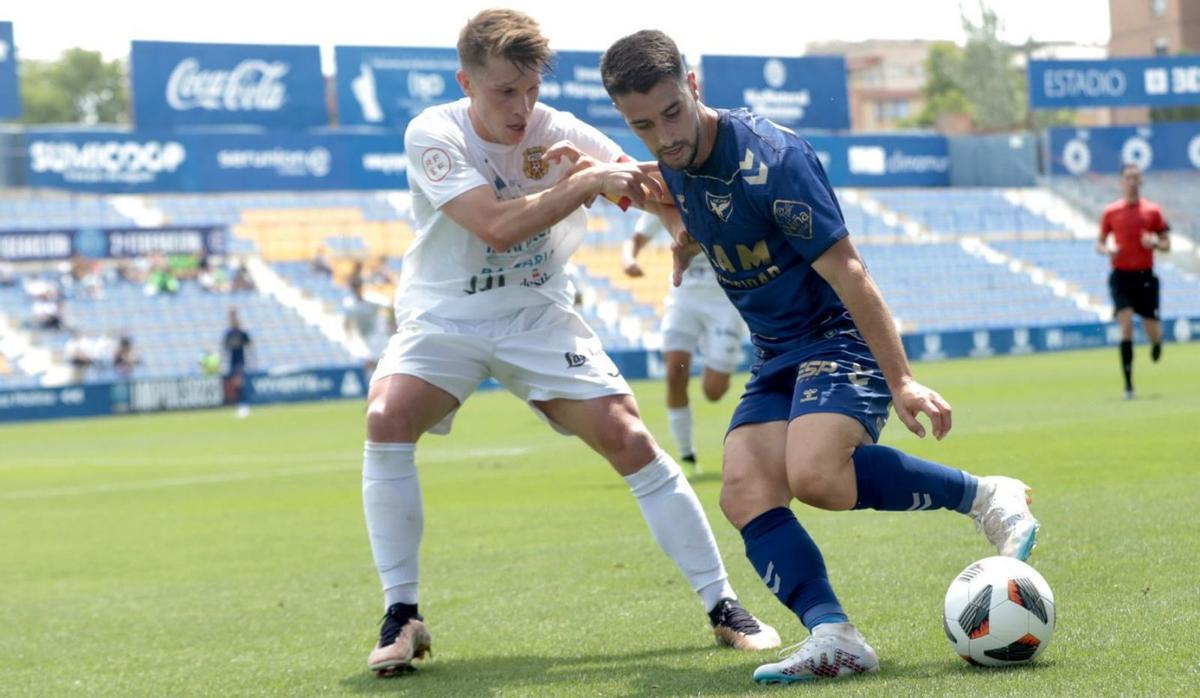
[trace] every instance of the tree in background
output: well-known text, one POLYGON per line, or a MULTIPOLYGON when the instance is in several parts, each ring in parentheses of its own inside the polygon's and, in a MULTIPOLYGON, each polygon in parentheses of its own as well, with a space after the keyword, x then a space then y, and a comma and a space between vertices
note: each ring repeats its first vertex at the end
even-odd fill
POLYGON ((951 42, 937 42, 932 44, 925 62, 926 81, 922 88, 923 106, 922 111, 903 125, 930 128, 937 126, 940 120, 948 116, 961 116, 969 119, 973 118, 973 106, 959 85, 957 76, 961 75, 962 49, 951 42))
POLYGON ((19 75, 23 109, 20 121, 25 124, 70 123, 88 124, 107 123, 128 124, 128 83, 124 62, 120 60, 105 62, 99 52, 72 48, 53 61, 23 60, 19 63, 19 75))
POLYGON ((974 129, 981 131, 1001 131, 1072 124, 1074 116, 1069 112, 1029 112, 1027 101, 1026 67, 1017 58, 1023 53, 1027 64, 1029 54, 1038 46, 1030 41, 1020 48, 1003 41, 999 35, 1002 24, 996 12, 981 1, 979 23, 973 22, 964 12, 961 17, 967 40, 963 48, 949 41, 932 44, 925 64, 927 80, 921 91, 926 102, 921 112, 906 125, 929 128, 943 125, 949 120, 969 120, 974 129))

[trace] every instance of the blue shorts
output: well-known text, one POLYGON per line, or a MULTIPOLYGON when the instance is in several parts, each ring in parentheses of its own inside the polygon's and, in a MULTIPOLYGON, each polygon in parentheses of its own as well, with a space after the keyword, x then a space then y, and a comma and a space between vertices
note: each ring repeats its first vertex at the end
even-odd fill
POLYGON ((822 413, 844 414, 858 420, 876 443, 887 420, 891 396, 879 366, 856 329, 846 328, 819 336, 801 348, 763 357, 751 367, 751 378, 732 416, 729 430, 748 424, 792 420, 805 414, 822 413))

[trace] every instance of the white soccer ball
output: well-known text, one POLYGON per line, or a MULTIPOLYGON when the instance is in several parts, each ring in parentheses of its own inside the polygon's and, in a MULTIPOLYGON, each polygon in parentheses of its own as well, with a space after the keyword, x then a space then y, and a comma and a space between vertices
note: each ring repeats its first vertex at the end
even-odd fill
POLYGON ((1052 639, 1055 626, 1055 610, 1053 592, 1042 576, 1029 565, 1013 558, 997 556, 982 559, 973 563, 956 576, 946 593, 944 605, 944 627, 946 635, 957 654, 969 663, 987 666, 1008 666, 1030 662, 1043 653, 1052 639))

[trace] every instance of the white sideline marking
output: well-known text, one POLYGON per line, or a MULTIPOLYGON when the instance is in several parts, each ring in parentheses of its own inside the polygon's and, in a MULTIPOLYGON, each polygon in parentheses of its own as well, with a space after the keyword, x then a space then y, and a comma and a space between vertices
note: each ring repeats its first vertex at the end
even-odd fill
MULTIPOLYGON (((54 497, 131 491, 193 485, 218 484, 259 479, 299 476, 342 471, 357 471, 353 464, 358 459, 348 453, 341 453, 334 456, 327 455, 307 458, 303 460, 331 460, 335 458, 346 459, 340 464, 304 468, 283 468, 244 473, 230 473, 149 480, 76 487, 49 488, 0 493, 0 501, 48 498, 54 497)), ((530 452, 529 448, 502 448, 498 449, 470 449, 435 451, 419 457, 422 462, 456 461, 474 458, 521 455, 530 452)), ((241 460, 221 459, 220 464, 248 463, 264 460, 250 457, 241 460)))

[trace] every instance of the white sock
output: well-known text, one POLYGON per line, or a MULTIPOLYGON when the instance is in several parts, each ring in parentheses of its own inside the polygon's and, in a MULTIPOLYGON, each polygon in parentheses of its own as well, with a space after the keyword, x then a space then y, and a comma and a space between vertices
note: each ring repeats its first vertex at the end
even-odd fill
POLYGON ((669 428, 679 448, 680 456, 694 455, 694 451, 692 435, 693 427, 692 413, 690 405, 679 408, 667 408, 669 428))
POLYGON ((419 483, 414 460, 415 443, 376 443, 367 441, 364 446, 363 477, 363 504, 370 543, 385 595, 385 609, 398 602, 416 604, 418 597, 418 553, 423 531, 423 508, 419 483))
POLYGON ((654 538, 661 548, 676 564, 688 580, 691 586, 701 597, 707 611, 711 611, 722 598, 737 598, 731 587, 710 527, 696 494, 676 463, 668 454, 660 452, 656 458, 637 472, 624 478, 636 499, 654 538))

